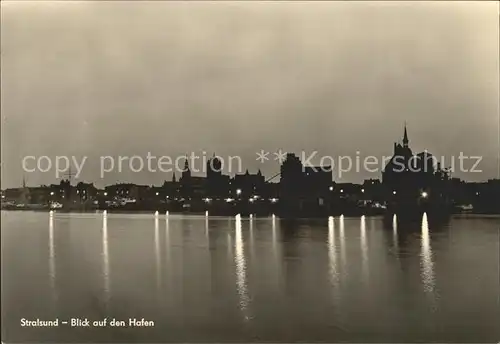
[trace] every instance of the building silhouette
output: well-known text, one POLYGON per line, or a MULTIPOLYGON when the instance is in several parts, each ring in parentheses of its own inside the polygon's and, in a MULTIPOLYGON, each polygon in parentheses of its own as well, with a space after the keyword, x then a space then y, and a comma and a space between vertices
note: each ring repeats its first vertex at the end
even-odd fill
POLYGON ((213 157, 207 161, 206 170, 207 177, 206 180, 206 190, 205 195, 209 198, 222 198, 229 194, 230 177, 222 173, 222 168, 223 168, 221 160, 214 153, 213 157))
POLYGON ((298 156, 288 152, 277 174, 267 180, 260 170, 254 173, 248 171, 231 177, 223 173, 222 160, 215 155, 206 163, 206 177, 192 175, 187 156, 179 179, 174 172, 170 181, 165 180, 162 185, 140 185, 132 183, 117 183, 98 189, 93 184, 82 181, 73 186, 70 179, 63 179, 57 184, 28 187, 24 178, 21 187, 1 190, 1 209, 48 208, 57 203, 68 209, 97 209, 120 208, 127 210, 161 210, 203 212, 209 209, 211 213, 228 214, 234 213, 277 214, 285 216, 316 216, 348 214, 378 214, 382 211, 390 213, 408 209, 440 211, 453 206, 455 212, 472 211, 480 213, 500 213, 500 180, 495 179, 480 183, 465 182, 457 178, 449 178, 448 171, 442 168, 433 155, 427 151, 414 154, 410 146, 408 131, 405 125, 401 142, 394 143, 392 156, 382 173, 382 179, 367 179, 362 184, 348 183, 334 183, 332 166, 305 166, 298 156), (279 183, 269 182, 280 175, 279 183))
POLYGON ((385 167, 382 176, 382 180, 385 190, 385 197, 389 204, 393 208, 410 208, 414 209, 424 206, 432 208, 441 208, 444 212, 444 208, 449 201, 449 179, 447 171, 443 170, 433 155, 427 151, 416 154, 413 153, 409 145, 409 141, 407 129, 405 124, 402 143, 394 143, 394 150, 393 155, 385 167))
POLYGON ((323 212, 330 208, 332 192, 334 188, 333 183, 333 170, 331 166, 304 166, 300 159, 294 153, 288 153, 280 168, 281 176, 279 191, 280 205, 281 212, 286 215, 290 214, 299 213, 309 214, 319 212, 323 212))

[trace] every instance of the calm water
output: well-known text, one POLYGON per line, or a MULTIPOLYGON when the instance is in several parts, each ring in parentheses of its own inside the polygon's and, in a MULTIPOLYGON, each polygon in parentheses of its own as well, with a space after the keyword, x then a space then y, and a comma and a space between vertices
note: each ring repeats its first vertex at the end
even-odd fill
POLYGON ((9 342, 242 342, 254 341, 297 342, 498 342, 500 338, 499 233, 500 217, 453 218, 446 226, 432 228, 424 217, 422 224, 409 228, 384 226, 382 218, 338 218, 300 222, 291 224, 277 218, 206 218, 202 216, 161 215, 91 214, 55 214, 28 212, 2 212, 2 340, 9 342), (22 328, 19 319, 67 320, 72 317, 87 318, 92 320, 142 318, 156 322, 153 328, 72 328, 61 324, 56 328, 22 328))

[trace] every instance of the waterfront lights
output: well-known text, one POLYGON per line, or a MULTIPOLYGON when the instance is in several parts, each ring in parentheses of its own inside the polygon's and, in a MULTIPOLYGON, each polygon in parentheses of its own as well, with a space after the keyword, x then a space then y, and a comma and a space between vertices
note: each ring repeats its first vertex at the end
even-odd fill
POLYGON ((207 210, 205 213, 206 218, 207 217, 209 216, 209 212, 207 210))
POLYGON ((270 201, 273 203, 275 203, 279 200, 276 198, 271 198, 270 201))
POLYGON ((250 198, 249 201, 251 203, 252 203, 256 200, 254 198, 250 198))
POLYGON ((207 203, 211 202, 211 199, 210 198, 206 198, 203 200, 207 203))
POLYGON ((226 198, 226 202, 229 203, 233 202, 235 200, 231 198, 226 198))
POLYGON ((237 189, 236 192, 237 195, 241 195, 242 191, 241 189, 237 189))
POLYGON ((424 191, 424 192, 421 193, 421 197, 423 198, 427 198, 428 197, 428 193, 424 191))

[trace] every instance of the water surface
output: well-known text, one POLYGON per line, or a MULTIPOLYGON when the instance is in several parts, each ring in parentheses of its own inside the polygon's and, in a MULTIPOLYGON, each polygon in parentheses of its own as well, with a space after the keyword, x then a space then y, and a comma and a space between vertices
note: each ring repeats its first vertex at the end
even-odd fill
POLYGON ((386 342, 500 342, 499 230, 500 217, 453 218, 445 225, 432 227, 425 217, 418 225, 385 224, 380 217, 338 217, 321 220, 304 220, 291 223, 276 218, 225 218, 197 216, 139 214, 75 214, 2 211, 2 341, 10 342, 386 342), (73 328, 61 324, 56 328, 22 328, 19 319, 68 320, 73 317, 93 320, 141 318, 154 321, 155 327, 133 328, 73 328))

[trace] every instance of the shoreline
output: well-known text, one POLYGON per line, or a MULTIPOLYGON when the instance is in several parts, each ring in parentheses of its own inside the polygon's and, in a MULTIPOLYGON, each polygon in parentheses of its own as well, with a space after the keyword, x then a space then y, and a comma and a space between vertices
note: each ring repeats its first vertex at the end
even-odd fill
MULTIPOLYGON (((41 212, 63 214, 103 214, 106 210, 106 214, 143 215, 155 216, 157 211, 147 210, 131 210, 109 209, 76 210, 50 209, 47 208, 43 209, 29 209, 25 208, 21 209, 8 209, 2 208, 0 211, 5 212, 41 212)), ((334 212, 330 215, 318 216, 298 216, 297 219, 318 219, 342 216, 358 218, 362 216, 375 217, 382 217, 393 214, 388 212, 379 213, 356 211, 349 211, 344 214, 339 214, 338 212, 334 212)), ((205 211, 195 212, 188 212, 168 211, 168 215, 182 216, 205 217, 232 217, 238 215, 238 213, 230 214, 220 214, 216 212, 210 214, 209 210, 205 211)), ((471 217, 491 217, 493 218, 500 217, 500 213, 482 212, 450 212, 449 217, 460 217, 464 218, 471 217)), ((250 215, 256 218, 270 218, 274 215, 278 218, 288 218, 286 217, 281 217, 277 214, 270 213, 268 214, 248 214, 240 214, 244 217, 250 217, 250 215)), ((158 216, 167 216, 166 212, 158 212, 158 216)))

